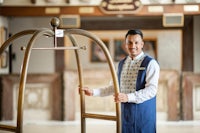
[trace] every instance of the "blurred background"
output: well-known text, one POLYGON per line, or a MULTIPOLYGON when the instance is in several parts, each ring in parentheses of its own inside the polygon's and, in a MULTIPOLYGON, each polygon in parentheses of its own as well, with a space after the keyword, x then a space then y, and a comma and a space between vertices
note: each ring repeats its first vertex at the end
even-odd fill
MULTIPOLYGON (((112 58, 114 65, 117 66, 119 60, 126 56, 126 52, 123 47, 125 35, 128 29, 140 29, 143 31, 145 44, 144 51, 155 58, 159 62, 161 70, 157 100, 158 133, 173 132, 185 132, 196 133, 200 128, 200 63, 198 58, 200 57, 200 0, 131 0, 127 1, 119 0, 14 0, 0 0, 0 47, 10 37, 21 31, 32 29, 52 28, 50 23, 53 17, 59 17, 61 24, 57 33, 56 32, 57 45, 62 47, 73 46, 67 35, 63 30, 72 29, 83 29, 95 35, 104 42, 112 58)), ((80 132, 80 99, 77 87, 79 86, 77 67, 75 55, 73 50, 58 51, 48 50, 32 50, 28 70, 28 75, 24 98, 24 128, 26 133, 50 131, 63 132, 80 132)), ((4 51, 0 59, 0 117, 1 123, 15 124, 17 117, 17 101, 21 67, 23 62, 24 53, 21 49, 22 46, 26 46, 32 35, 26 35, 12 42, 9 48, 4 51)), ((84 86, 92 88, 102 87, 108 85, 112 79, 110 70, 107 62, 101 50, 93 40, 81 35, 74 35, 79 46, 86 46, 86 50, 79 50, 83 73, 84 86)), ((104 114, 115 114, 115 106, 112 96, 106 97, 86 97, 86 111, 104 114)), ((102 132, 115 132, 115 122, 105 122, 89 119, 89 132, 99 131, 102 132)), ((53 38, 40 37, 35 42, 34 47, 53 47, 53 38)))

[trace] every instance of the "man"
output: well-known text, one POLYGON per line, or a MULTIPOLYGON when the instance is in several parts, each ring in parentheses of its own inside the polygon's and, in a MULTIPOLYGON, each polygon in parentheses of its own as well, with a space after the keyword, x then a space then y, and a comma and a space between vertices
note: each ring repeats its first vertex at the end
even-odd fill
MULTIPOLYGON (((144 44, 143 39, 143 33, 137 29, 129 30, 125 36, 125 46, 128 53, 128 56, 120 61, 118 67, 118 78, 120 89, 120 93, 115 95, 114 96, 114 100, 121 103, 122 127, 122 133, 156 133, 156 97, 158 85, 159 76, 160 68, 157 62, 153 58, 149 56, 144 54, 143 49, 144 44)), ((82 88, 86 95, 93 96, 104 96, 112 94, 114 93, 113 85, 103 88, 90 90, 88 87, 82 88)))

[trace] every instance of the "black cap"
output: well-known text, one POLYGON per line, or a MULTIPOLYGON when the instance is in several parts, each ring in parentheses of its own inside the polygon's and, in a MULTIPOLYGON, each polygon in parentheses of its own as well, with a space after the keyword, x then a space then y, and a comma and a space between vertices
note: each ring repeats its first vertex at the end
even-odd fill
POLYGON ((136 34, 140 35, 143 40, 143 32, 142 34, 141 30, 137 29, 132 29, 127 32, 125 37, 127 37, 129 35, 136 35, 136 34))

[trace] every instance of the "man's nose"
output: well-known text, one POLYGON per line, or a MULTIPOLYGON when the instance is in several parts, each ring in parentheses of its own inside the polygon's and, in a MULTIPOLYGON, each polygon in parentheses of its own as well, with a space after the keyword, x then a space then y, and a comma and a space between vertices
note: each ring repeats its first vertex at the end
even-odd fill
POLYGON ((135 46, 135 43, 132 43, 128 46, 131 48, 135 48, 136 44, 135 46))

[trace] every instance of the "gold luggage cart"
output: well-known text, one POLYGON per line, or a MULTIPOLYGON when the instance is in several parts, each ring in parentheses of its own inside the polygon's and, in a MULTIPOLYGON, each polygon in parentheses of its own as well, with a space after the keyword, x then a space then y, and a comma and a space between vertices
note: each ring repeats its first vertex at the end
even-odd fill
MULTIPOLYGON (((119 93, 119 89, 117 76, 115 70, 113 62, 108 50, 104 43, 97 37, 94 35, 84 30, 78 29, 63 29, 65 33, 70 39, 73 45, 72 47, 57 47, 56 33, 57 27, 58 27, 60 22, 58 18, 54 18, 51 20, 51 24, 53 28, 53 30, 49 29, 31 30, 26 30, 18 33, 9 38, 8 40, 4 42, 0 48, 0 55, 5 51, 14 40, 23 36, 32 34, 32 36, 26 47, 23 47, 20 49, 25 50, 24 58, 20 75, 19 91, 18 96, 17 117, 17 122, 16 126, 6 125, 0 125, 0 130, 8 131, 18 133, 23 133, 23 111, 24 95, 27 76, 27 72, 29 60, 30 59, 31 51, 35 49, 36 50, 74 50, 75 52, 76 59, 78 71, 79 81, 79 87, 81 88, 83 87, 82 70, 80 62, 79 54, 78 50, 83 49, 85 49, 85 46, 81 47, 77 44, 73 34, 82 35, 91 39, 99 45, 103 51, 106 57, 110 70, 112 76, 113 84, 115 89, 115 93, 119 93), (39 38, 40 37, 43 36, 53 37, 54 41, 54 47, 50 48, 51 47, 45 48, 34 48, 33 46, 38 37, 39 38)), ((116 116, 104 115, 87 113, 85 109, 85 95, 81 90, 80 95, 81 117, 81 133, 86 133, 86 118, 109 120, 116 121, 116 133, 121 133, 121 115, 120 104, 116 103, 116 116)))

